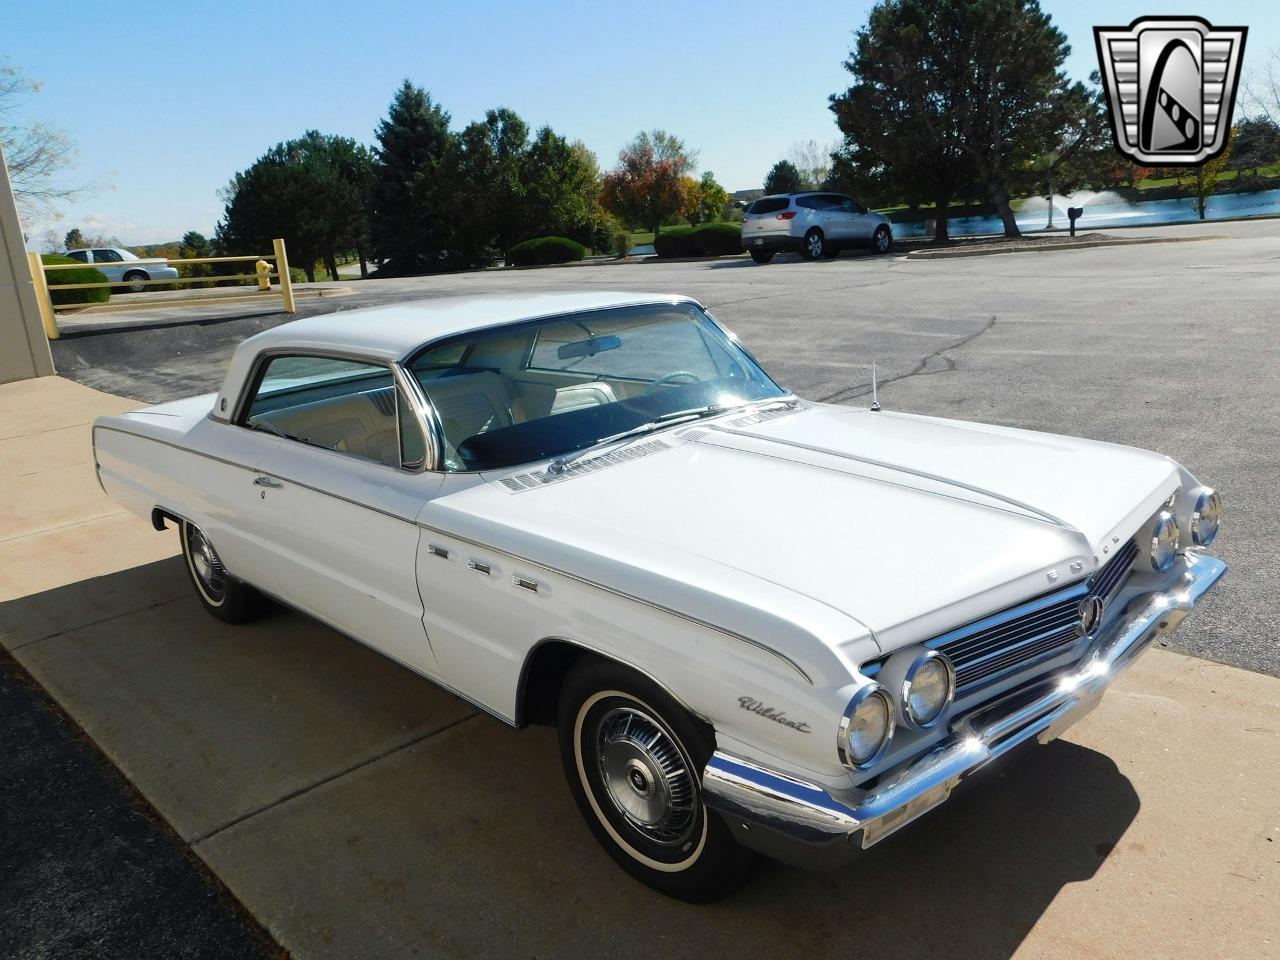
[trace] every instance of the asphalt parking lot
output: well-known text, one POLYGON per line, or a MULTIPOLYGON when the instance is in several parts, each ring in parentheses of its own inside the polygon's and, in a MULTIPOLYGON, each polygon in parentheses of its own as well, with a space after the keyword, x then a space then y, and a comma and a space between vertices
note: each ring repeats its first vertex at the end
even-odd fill
MULTIPOLYGON (((1075 435, 1154 449, 1175 458, 1222 492, 1227 507, 1223 534, 1215 549, 1232 565, 1213 602, 1174 636, 1174 646, 1192 654, 1280 677, 1280 649, 1273 626, 1280 618, 1280 552, 1273 547, 1280 497, 1275 480, 1280 456, 1280 343, 1280 219, 1109 232, 1118 236, 1190 237, 1226 234, 1230 239, 929 261, 851 255, 812 264, 784 256, 763 267, 741 258, 713 262, 632 264, 471 273, 399 280, 352 282, 353 295, 303 302, 304 314, 419 298, 494 291, 598 288, 675 292, 696 296, 740 335, 775 378, 808 399, 866 404, 872 357, 881 365, 881 399, 887 408, 1075 435)), ((53 344, 61 373, 109 393, 155 402, 216 389, 229 354, 243 337, 286 319, 273 313, 245 319, 64 339, 53 344)))

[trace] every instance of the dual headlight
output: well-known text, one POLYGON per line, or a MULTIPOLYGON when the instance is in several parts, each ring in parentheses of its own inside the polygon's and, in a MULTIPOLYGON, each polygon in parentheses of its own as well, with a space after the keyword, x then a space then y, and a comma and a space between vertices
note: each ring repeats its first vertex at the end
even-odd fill
POLYGON ((862 768, 870 767, 886 750, 899 720, 911 729, 928 729, 939 721, 955 694, 955 671, 949 659, 938 651, 912 648, 900 651, 886 662, 880 673, 878 682, 868 683, 857 692, 845 711, 838 737, 839 754, 846 765, 862 768), (890 691, 897 692, 896 702, 890 691))
MULTIPOLYGON (((1194 502, 1189 526, 1193 543, 1197 546, 1206 546, 1213 542, 1218 533, 1222 510, 1221 498, 1216 491, 1208 487, 1201 487, 1192 491, 1194 502)), ((1154 518, 1151 532, 1150 563, 1155 570, 1165 572, 1172 567, 1179 549, 1181 536, 1178 519, 1170 509, 1163 509, 1154 518)))

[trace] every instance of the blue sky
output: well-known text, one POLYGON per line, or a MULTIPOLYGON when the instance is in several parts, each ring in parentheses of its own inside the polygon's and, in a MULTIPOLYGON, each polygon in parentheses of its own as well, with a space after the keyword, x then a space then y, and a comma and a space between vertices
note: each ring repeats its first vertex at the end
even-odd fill
MULTIPOLYGON (((79 146, 73 180, 102 184, 93 194, 65 208, 59 222, 33 225, 33 239, 51 225, 61 232, 75 225, 137 243, 171 240, 190 228, 210 234, 223 208, 216 192, 272 144, 314 128, 370 141, 392 93, 404 76, 432 91, 460 127, 490 107, 506 105, 535 127, 544 123, 590 147, 608 169, 624 142, 642 128, 668 128, 700 151, 699 163, 730 190, 760 185, 768 168, 798 140, 830 141, 838 136, 826 97, 848 85, 841 63, 871 3, 691 2, 467 2, 153 3, 137 0, 124 6, 92 5, 50 27, 48 10, 38 4, 16 4, 7 10, 0 52, 45 85, 24 111, 66 129, 79 146)), ((1044 4, 1074 46, 1067 71, 1082 80, 1097 65, 1090 28, 1149 14, 1199 14, 1222 25, 1248 25, 1245 71, 1280 45, 1280 23, 1273 0, 1167 7, 1148 3, 1049 0, 1044 4)))

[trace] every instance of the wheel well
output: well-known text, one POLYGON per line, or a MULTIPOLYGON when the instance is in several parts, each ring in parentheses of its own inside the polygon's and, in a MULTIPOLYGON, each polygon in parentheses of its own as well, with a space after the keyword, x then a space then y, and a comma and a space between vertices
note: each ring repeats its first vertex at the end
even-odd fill
POLYGON ((167 529, 166 524, 166 520, 177 524, 181 524, 182 518, 162 507, 154 507, 151 513, 151 520, 154 530, 161 531, 167 529))
POLYGON ((145 270, 139 269, 133 269, 128 271, 124 274, 122 279, 126 281, 132 279, 137 278, 143 280, 149 280, 149 275, 145 270))
POLYGON ((593 657, 597 655, 574 644, 557 640, 546 640, 539 643, 528 656, 522 670, 517 693, 516 724, 521 727, 532 724, 555 726, 560 692, 564 681, 573 665, 582 657, 593 657))
POLYGON ((561 689, 571 669, 581 660, 587 658, 615 663, 659 685, 691 718, 714 750, 716 741, 714 725, 684 704, 661 682, 630 665, 566 641, 550 639, 542 641, 530 652, 523 667, 517 691, 515 722, 518 727, 533 725, 556 726, 561 689))

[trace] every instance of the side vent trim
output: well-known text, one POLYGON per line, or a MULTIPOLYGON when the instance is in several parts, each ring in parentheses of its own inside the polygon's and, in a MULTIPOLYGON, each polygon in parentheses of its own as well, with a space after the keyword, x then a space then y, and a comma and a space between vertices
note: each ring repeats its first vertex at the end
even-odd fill
POLYGON ((522 473, 502 478, 497 482, 514 493, 545 486, 623 463, 633 461, 670 448, 669 444, 661 439, 654 439, 612 450, 599 455, 581 458, 568 463, 563 472, 556 474, 550 473, 544 469, 522 473))

